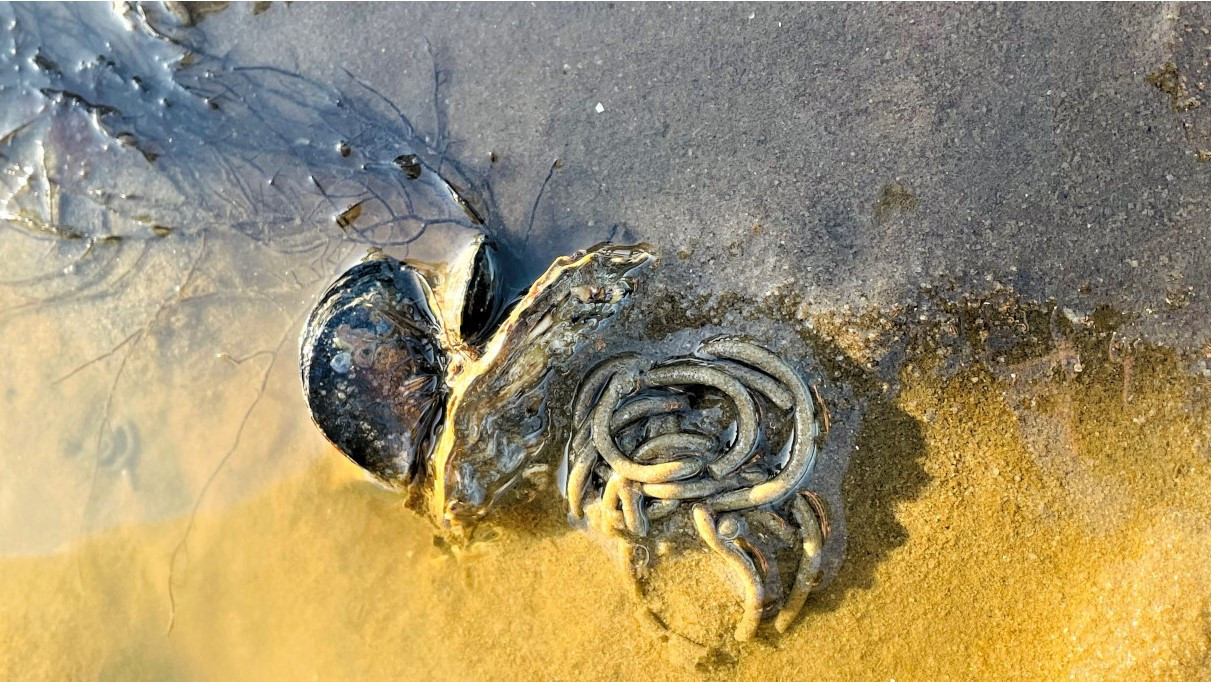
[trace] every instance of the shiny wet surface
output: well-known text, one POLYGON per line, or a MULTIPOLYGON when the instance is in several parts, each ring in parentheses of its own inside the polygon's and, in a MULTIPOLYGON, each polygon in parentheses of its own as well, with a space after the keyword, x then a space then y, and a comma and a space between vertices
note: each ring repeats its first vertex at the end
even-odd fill
MULTIPOLYGON (((1042 260, 989 251, 1025 273, 1009 286, 1040 287, 1017 299, 987 280, 973 302, 954 305, 946 278, 918 273, 940 292, 918 307, 873 306, 865 315, 815 302, 807 271, 769 278, 793 258, 768 258, 795 229, 789 218, 729 215, 706 236, 660 234, 673 200, 687 202, 682 175, 670 173, 673 192, 622 181, 615 222, 651 218, 665 255, 620 340, 678 353, 708 334, 742 327, 827 374, 835 442, 818 484, 844 524, 825 585, 791 633, 741 646, 730 639, 739 606, 727 573, 704 554, 665 564, 642 602, 599 546, 543 509, 519 511, 495 540, 463 553, 434 542, 430 526, 334 453, 309 421, 299 385, 296 349, 302 322, 319 292, 372 242, 407 241, 421 223, 394 220, 405 196, 442 223, 405 249, 436 261, 475 219, 438 179, 414 181, 411 153, 452 179, 439 151, 351 77, 312 79, 304 95, 281 73, 224 71, 205 79, 206 57, 180 71, 181 47, 133 30, 95 9, 5 9, 14 42, 5 46, 3 157, 4 227, 0 234, 0 348, 4 348, 0 516, 1 676, 8 678, 233 678, 319 677, 566 678, 995 677, 1019 671, 1039 677, 1188 678, 1206 674, 1211 509, 1207 500, 1210 409, 1202 332, 1180 323, 1202 303, 1196 271, 1108 307, 1039 303, 1056 272, 1042 260), (82 26, 124 38, 111 41, 115 73, 185 97, 179 106, 99 88, 73 98, 62 93, 105 80, 106 62, 65 37, 82 26), (1140 319, 1182 341, 1177 349, 1133 339, 1140 319), (1150 296, 1170 290, 1173 303, 1144 314, 1150 296), (94 111, 100 96, 117 112, 94 111), (48 177, 64 190, 53 202, 48 177)), ((535 249, 563 253, 610 236, 605 206, 584 203, 601 171, 572 164, 537 212, 535 249), (575 229, 557 219, 564 206, 575 206, 575 229)), ((819 209, 843 243, 833 278, 864 278, 879 255, 861 247, 938 208, 924 191, 920 206, 904 197, 912 183, 868 196, 881 231, 859 231, 836 204, 819 209)), ((502 209, 482 216, 489 230, 520 237, 549 158, 544 157, 502 209)), ((1147 241, 1139 283, 1165 278, 1160 255, 1178 272, 1185 255, 1203 253, 1178 221, 1168 234, 1183 248, 1147 241)), ((1080 269, 1121 283, 1140 266, 1093 259, 1092 250, 1079 253, 1080 269)), ((1123 231, 1102 237, 1128 244, 1152 228, 1125 218, 1123 231)), ((913 22, 912 39, 927 43, 945 21, 913 22)), ((601 128, 583 137, 598 146, 622 133, 601 128)), ((433 78, 418 49, 407 68, 433 78)), ((1198 179, 1193 167, 1174 171, 1176 185, 1198 179)), ((459 177, 472 201, 492 196, 459 177)), ((984 196, 993 218, 1013 208, 984 196)), ((1200 198, 1175 192, 1167 200, 1194 206, 1200 198)), ((307 26, 319 9, 303 9, 294 21, 307 26)), ((613 144, 603 167, 624 159, 613 144)), ((431 102, 398 102, 410 114, 431 102)), ((261 17, 284 22, 277 5, 261 17)), ((656 170, 675 167, 657 154, 656 170)))
MULTIPOLYGON (((15 360, 7 391, 12 436, 31 447, 5 495, 14 500, 2 539, 6 553, 45 552, 104 525, 177 516, 193 508, 218 465, 257 437, 263 453, 287 453, 284 443, 304 432, 306 422, 291 418, 273 429, 259 423, 257 410, 276 402, 270 414, 297 415, 297 347, 304 317, 318 292, 370 248, 384 248, 401 257, 438 261, 477 226, 457 192, 413 154, 424 146, 404 118, 367 108, 384 103, 362 88, 362 99, 279 71, 241 71, 186 48, 187 38, 162 33, 152 15, 95 5, 38 7, 6 6, 2 20, 11 28, 4 72, 4 181, 0 207, 6 221, 1 246, 7 266, 0 306, 7 348, 41 349, 41 360, 15 360), (45 524, 31 523, 24 510, 47 493, 42 486, 72 489, 75 503, 44 506, 45 524), (209 473, 180 471, 183 462, 205 462, 209 473), (413 159, 405 170, 394 161, 400 156, 413 159)), ((264 462, 272 471, 291 469, 274 455, 264 462)))

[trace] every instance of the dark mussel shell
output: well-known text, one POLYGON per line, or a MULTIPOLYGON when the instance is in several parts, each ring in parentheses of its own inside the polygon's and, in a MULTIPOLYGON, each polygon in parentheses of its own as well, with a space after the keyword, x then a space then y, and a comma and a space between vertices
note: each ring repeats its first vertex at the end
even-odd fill
POLYGON ((395 259, 379 255, 347 270, 325 293, 306 323, 301 350, 301 368, 304 391, 314 421, 328 439, 351 460, 383 481, 396 486, 408 485, 418 469, 417 463, 429 454, 442 420, 446 399, 444 376, 447 359, 437 339, 441 328, 427 301, 423 279, 413 268, 395 259))
POLYGON ((495 247, 492 243, 485 243, 476 251, 469 281, 466 286, 461 317, 460 335, 463 340, 475 346, 482 345, 489 338, 499 322, 504 308, 503 303, 504 294, 495 247))

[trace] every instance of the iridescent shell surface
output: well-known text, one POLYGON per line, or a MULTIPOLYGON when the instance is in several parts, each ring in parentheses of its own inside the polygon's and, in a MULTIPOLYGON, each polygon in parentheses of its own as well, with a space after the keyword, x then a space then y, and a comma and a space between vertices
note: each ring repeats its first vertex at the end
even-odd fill
POLYGON ((414 268, 382 255, 363 262, 346 271, 327 291, 308 319, 302 345, 302 381, 312 417, 328 439, 350 459, 385 482, 402 486, 412 478, 418 458, 429 449, 442 417, 446 394, 444 379, 446 355, 436 340, 440 327, 424 296, 425 284, 414 268))

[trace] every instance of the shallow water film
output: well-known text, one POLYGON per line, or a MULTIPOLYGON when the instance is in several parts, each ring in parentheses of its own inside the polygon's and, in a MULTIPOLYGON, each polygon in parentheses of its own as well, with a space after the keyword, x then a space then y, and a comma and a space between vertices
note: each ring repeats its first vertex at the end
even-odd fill
MULTIPOLYGON (((1203 679, 1211 676, 1211 124, 1205 91, 1211 15, 1203 5, 1057 6, 512 5, 146 4, 0 5, 0 401, 0 679, 1004 679, 1203 679), (631 353, 649 360, 688 356, 719 334, 742 334, 803 373, 821 435, 804 507, 826 521, 814 588, 792 623, 761 622, 749 637, 736 638, 749 606, 738 574, 706 545, 626 544, 568 512, 568 461, 484 485, 512 496, 466 538, 338 453, 312 421, 298 366, 305 321, 325 290, 368 252, 409 261, 441 287, 456 279, 460 255, 484 239, 498 248, 503 295, 517 298, 560 257, 599 243, 646 244, 655 258, 617 291, 575 282, 570 295, 613 305, 600 319, 524 317, 543 289, 515 306, 515 341, 498 349, 507 382, 467 388, 461 430, 497 444, 489 468, 531 446, 558 453, 579 430, 571 416, 579 382, 600 359, 631 353)), ((745 437, 709 399, 673 437, 711 426, 738 443, 745 437)), ((797 402, 766 386, 754 415, 797 402)), ((771 440, 792 428, 774 419, 771 440)))

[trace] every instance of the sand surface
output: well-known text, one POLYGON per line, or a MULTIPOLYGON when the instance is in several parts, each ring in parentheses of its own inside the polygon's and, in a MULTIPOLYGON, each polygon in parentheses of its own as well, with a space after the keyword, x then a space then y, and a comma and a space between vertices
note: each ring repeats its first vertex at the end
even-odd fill
MULTIPOLYGON (((1211 224, 1206 5, 474 5, 254 5, 205 15, 180 44, 135 35, 107 5, 0 10, 13 29, 0 37, 0 209, 0 349, 0 679, 643 679, 1211 679, 1211 224), (804 367, 831 409, 831 431, 813 484, 833 514, 826 582, 785 637, 766 630, 744 645, 730 637, 740 607, 730 574, 706 551, 662 561, 645 598, 592 536, 562 526, 556 498, 519 512, 491 539, 463 549, 436 540, 430 526, 332 450, 309 421, 299 385, 296 344, 315 296, 364 248, 339 222, 374 180, 354 164, 424 148, 447 174, 455 171, 525 282, 558 256, 603 240, 650 243, 662 256, 608 347, 682 352, 707 334, 743 330, 804 367), (151 86, 119 93, 125 113, 108 127, 55 87, 126 83, 134 73, 151 86), (227 94, 187 107, 184 84, 204 90, 206 76, 178 66, 188 40, 207 49, 227 94), (64 192, 40 189, 44 169, 64 192), (347 182, 316 190, 315 176, 347 182)), ((399 195, 464 222, 468 214, 435 184, 399 195)), ((409 253, 441 260, 443 232, 409 253)))
MULTIPOLYGON (((1168 350, 1142 347, 1110 359, 1092 330, 1068 356, 1045 353, 996 372, 977 366, 942 375, 932 350, 910 358, 898 394, 875 397, 862 423, 843 485, 849 544, 837 578, 813 596, 800 623, 781 639, 769 631, 743 646, 725 637, 739 608, 722 567, 705 554, 667 565, 654 605, 673 631, 664 631, 643 617, 644 605, 603 551, 582 533, 506 534, 456 555, 437 546, 427 525, 307 432, 284 445, 309 464, 229 507, 163 523, 133 524, 98 532, 51 556, 0 559, 4 678, 203 679, 418 679, 969 679, 973 678, 1198 679, 1211 675, 1208 616, 1211 605, 1211 502, 1208 452, 1211 388, 1168 350)), ((214 488, 221 493, 256 469, 238 461, 219 474, 214 488)))

